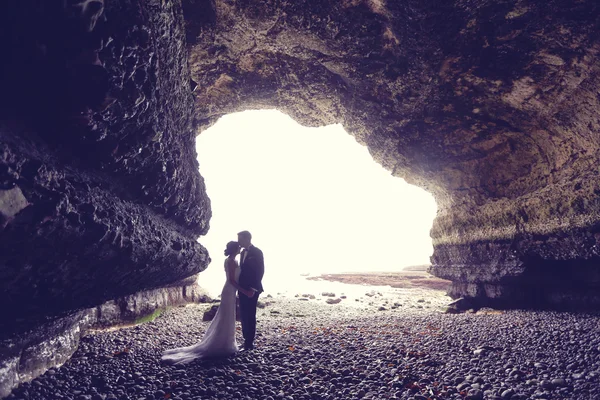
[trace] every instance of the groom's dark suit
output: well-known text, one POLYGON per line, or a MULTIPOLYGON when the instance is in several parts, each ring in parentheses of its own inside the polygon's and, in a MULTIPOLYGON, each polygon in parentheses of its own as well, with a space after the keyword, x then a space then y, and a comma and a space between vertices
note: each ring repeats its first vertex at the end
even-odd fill
POLYGON ((256 292, 253 297, 249 298, 243 294, 239 295, 240 303, 240 310, 243 336, 245 341, 244 346, 251 349, 255 337, 256 327, 256 311, 258 298, 263 289, 261 282, 264 274, 264 260, 262 251, 251 244, 248 249, 243 251, 240 256, 240 266, 241 270, 238 283, 243 289, 254 289, 256 292))

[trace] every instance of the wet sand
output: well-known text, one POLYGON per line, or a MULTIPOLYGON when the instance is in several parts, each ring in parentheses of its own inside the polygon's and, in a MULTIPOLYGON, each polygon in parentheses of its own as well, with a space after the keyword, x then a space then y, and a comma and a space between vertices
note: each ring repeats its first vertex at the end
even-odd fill
POLYGON ((351 284, 375 286, 390 286, 393 288, 404 288, 408 289, 415 288, 423 288, 437 290, 447 291, 450 285, 450 281, 438 278, 422 270, 405 270, 397 272, 372 272, 348 273, 324 274, 320 276, 305 278, 316 281, 321 280, 351 284))

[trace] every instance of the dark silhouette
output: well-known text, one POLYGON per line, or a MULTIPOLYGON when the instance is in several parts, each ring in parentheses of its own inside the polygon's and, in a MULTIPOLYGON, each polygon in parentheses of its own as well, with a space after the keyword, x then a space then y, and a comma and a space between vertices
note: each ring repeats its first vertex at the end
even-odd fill
POLYGON ((241 270, 239 278, 239 286, 245 290, 239 295, 242 329, 244 340, 244 349, 249 350, 254 348, 253 343, 255 338, 256 328, 256 311, 258 298, 263 289, 261 282, 264 274, 264 260, 262 251, 251 243, 252 235, 247 231, 238 232, 238 243, 245 249, 241 252, 240 261, 240 266, 241 270))

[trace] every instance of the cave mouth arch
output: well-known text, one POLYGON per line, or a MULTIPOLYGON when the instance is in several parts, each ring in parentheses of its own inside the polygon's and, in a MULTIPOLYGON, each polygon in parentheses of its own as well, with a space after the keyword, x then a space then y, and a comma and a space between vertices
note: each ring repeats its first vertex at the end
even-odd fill
POLYGON ((278 288, 277 292, 298 293, 298 281, 290 283, 290 277, 341 272, 396 272, 407 266, 428 265, 433 248, 429 234, 437 209, 433 195, 393 176, 373 160, 366 147, 361 145, 338 124, 314 128, 304 127, 282 112, 275 110, 250 110, 224 116, 215 125, 199 134, 196 143, 200 172, 205 180, 213 214, 208 234, 198 239, 207 248, 212 259, 211 265, 198 276, 200 285, 218 294, 222 282, 221 253, 227 240, 235 240, 236 232, 247 229, 252 232, 256 243, 265 253, 267 261, 265 287, 278 288))
POLYGON ((0 111, 0 259, 0 302, 4 307, 0 324, 13 329, 17 320, 29 328, 50 317, 66 316, 47 335, 69 334, 71 345, 51 339, 60 349, 40 345, 36 336, 5 353, 12 369, 9 385, 19 381, 19 367, 29 365, 39 373, 37 362, 18 361, 23 354, 61 364, 102 304, 126 297, 137 305, 136 293, 182 282, 203 270, 209 262, 206 250, 196 239, 207 232, 211 210, 193 149, 198 127, 210 125, 216 117, 251 106, 276 106, 307 126, 340 123, 392 173, 434 193, 439 210, 431 232, 435 248, 431 273, 453 281, 451 296, 476 299, 479 305, 524 307, 531 291, 547 306, 600 309, 600 200, 598 121, 600 75, 597 1, 560 2, 515 1, 426 3, 416 8, 408 2, 345 1, 335 2, 250 2, 246 1, 54 2, 11 0, 0 3, 0 44, 8 62, 0 64, 3 93, 0 111))

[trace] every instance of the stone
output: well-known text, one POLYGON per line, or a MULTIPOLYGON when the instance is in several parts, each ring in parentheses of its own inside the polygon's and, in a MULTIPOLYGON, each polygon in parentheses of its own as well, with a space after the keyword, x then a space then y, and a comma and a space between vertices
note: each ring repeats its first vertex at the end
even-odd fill
POLYGON ((447 305, 445 312, 451 314, 466 312, 473 308, 474 302, 471 298, 465 298, 461 297, 453 301, 447 305))
POLYGON ((4 89, 0 101, 0 180, 2 224, 8 216, 12 221, 0 233, 0 240, 10 251, 0 251, 1 275, 0 300, 6 307, 0 325, 18 317, 11 310, 19 310, 18 318, 31 320, 98 305, 106 301, 148 289, 168 285, 199 272, 208 265, 209 257, 196 238, 207 230, 210 211, 206 194, 193 148, 195 138, 187 56, 183 43, 185 34, 181 10, 171 3, 161 5, 164 18, 155 19, 135 6, 126 7, 94 0, 81 9, 80 2, 60 8, 62 3, 45 3, 39 7, 29 0, 21 2, 10 0, 0 6, 0 25, 14 30, 0 39, 2 48, 18 46, 7 65, 15 70, 2 70, 0 84, 4 89), (100 88, 111 80, 116 100, 107 109, 99 110, 94 104, 103 103, 108 88, 100 88), (33 10, 22 23, 14 24, 9 20, 19 20, 21 9, 33 10), (164 26, 169 26, 170 34, 162 38, 157 33, 164 26), (53 28, 43 27, 48 15, 52 15, 53 28), (51 288, 32 290, 50 281, 54 283, 51 288), (150 46, 160 48, 160 52, 147 52, 150 46), (152 64, 158 59, 171 61, 167 63, 152 64), (109 33, 105 20, 112 20, 109 33), (161 100, 150 94, 160 92, 161 100), (173 45, 157 44, 164 40, 173 45), (35 268, 36 274, 24 273, 35 268), (19 36, 27 38, 17 44, 19 36))
POLYGON ((5 190, 0 190, 0 228, 5 226, 17 214, 22 210, 29 205, 21 190, 17 185, 11 189, 5 190))
POLYGON ((474 349, 473 354, 476 356, 482 356, 486 354, 487 352, 488 351, 484 348, 480 348, 475 350, 474 349))
POLYGON ((551 384, 555 387, 562 387, 567 386, 565 379, 561 378, 554 378, 556 379, 552 379, 551 384))

